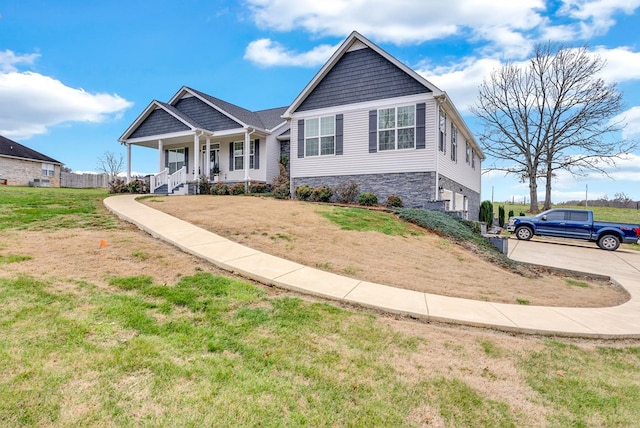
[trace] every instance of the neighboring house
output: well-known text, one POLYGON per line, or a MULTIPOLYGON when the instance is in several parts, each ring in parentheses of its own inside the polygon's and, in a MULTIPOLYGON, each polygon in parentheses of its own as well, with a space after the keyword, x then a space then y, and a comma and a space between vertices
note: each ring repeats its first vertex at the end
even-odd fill
POLYGON ((252 112, 184 86, 167 104, 154 100, 118 140, 128 146, 128 158, 130 166, 130 145, 158 148, 160 174, 155 179, 163 192, 183 179, 194 180, 215 165, 219 166, 221 182, 271 181, 278 172, 278 162, 283 156, 288 158, 292 192, 299 185, 332 186, 356 182, 360 190, 374 192, 382 203, 390 195, 400 196, 406 206, 437 207, 458 212, 464 217, 477 218, 480 203, 482 151, 451 101, 444 92, 355 31, 342 44, 288 108, 252 112), (184 167, 185 178, 164 179, 184 167))
POLYGON ((7 138, 0 136, 0 184, 19 186, 44 186, 59 187, 62 163, 45 155, 20 144, 7 138))

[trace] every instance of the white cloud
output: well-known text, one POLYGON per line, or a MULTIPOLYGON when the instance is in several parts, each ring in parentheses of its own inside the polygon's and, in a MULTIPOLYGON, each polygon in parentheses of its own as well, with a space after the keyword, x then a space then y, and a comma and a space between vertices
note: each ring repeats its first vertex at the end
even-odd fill
POLYGON ((13 51, 9 50, 5 50, 4 52, 0 52, 0 72, 10 72, 17 71, 17 65, 32 65, 40 55, 38 54, 32 54, 16 55, 13 51))
POLYGON ((472 37, 492 40, 497 42, 503 39, 510 41, 516 39, 511 33, 532 29, 544 22, 540 12, 545 10, 544 0, 521 0, 517 1, 505 0, 451 0, 447 2, 426 2, 422 0, 328 0, 320 2, 315 0, 247 0, 255 21, 260 27, 282 31, 290 31, 298 28, 319 36, 336 36, 343 37, 356 30, 379 42, 389 42, 397 44, 412 44, 470 32, 472 37))
POLYGON ((461 113, 466 113, 469 107, 477 101, 478 89, 484 78, 488 76, 493 69, 501 68, 502 64, 499 60, 488 58, 481 59, 471 58, 466 58, 463 62, 447 67, 443 66, 435 67, 430 69, 428 64, 421 64, 416 67, 416 71, 428 80, 440 88, 445 90, 456 106, 461 113))
POLYGON ((58 80, 35 72, 20 72, 10 70, 18 64, 31 64, 37 55, 15 56, 11 51, 5 51, 4 56, 0 58, 0 113, 0 134, 9 138, 26 139, 34 135, 46 133, 49 127, 67 122, 101 122, 113 117, 117 117, 126 109, 133 104, 116 94, 90 93, 82 89, 69 87, 58 80))
POLYGON ((246 48, 244 58, 260 66, 297 66, 312 67, 324 64, 337 48, 336 46, 322 45, 316 47, 308 52, 300 53, 288 50, 278 43, 266 38, 252 41, 246 48))
POLYGON ((594 53, 597 54, 606 61, 606 66, 601 73, 602 78, 609 82, 622 82, 630 80, 640 80, 640 52, 633 52, 629 47, 623 46, 612 48, 608 48, 599 46, 594 49, 594 53))
POLYGON ((635 106, 612 119, 615 122, 619 122, 627 126, 623 129, 623 138, 628 139, 636 138, 640 138, 640 106, 635 106))

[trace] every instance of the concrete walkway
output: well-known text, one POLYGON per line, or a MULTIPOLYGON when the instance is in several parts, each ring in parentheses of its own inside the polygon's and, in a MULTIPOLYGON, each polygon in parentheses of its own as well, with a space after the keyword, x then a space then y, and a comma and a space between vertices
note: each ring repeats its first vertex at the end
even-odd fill
POLYGON ((104 203, 107 208, 121 218, 136 225, 153 236, 176 246, 184 251, 206 260, 221 268, 266 284, 393 313, 407 315, 424 320, 493 328, 505 331, 563 336, 601 338, 640 338, 640 254, 628 251, 607 252, 591 246, 552 244, 542 242, 510 240, 509 257, 519 261, 609 276, 631 293, 631 300, 619 306, 602 308, 576 308, 529 306, 479 301, 435 295, 348 278, 309 267, 251 249, 135 201, 136 195, 122 195, 106 198, 104 203))

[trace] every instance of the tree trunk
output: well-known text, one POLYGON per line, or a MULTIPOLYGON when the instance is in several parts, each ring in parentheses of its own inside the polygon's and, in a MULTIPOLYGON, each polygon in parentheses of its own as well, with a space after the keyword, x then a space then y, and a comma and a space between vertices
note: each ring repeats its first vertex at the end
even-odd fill
POLYGON ((538 205, 537 188, 537 184, 536 177, 532 177, 534 178, 529 178, 530 200, 530 210, 528 210, 532 213, 538 213, 539 211, 538 205))
POLYGON ((551 170, 551 165, 548 165, 547 168, 546 176, 545 193, 545 199, 544 203, 543 210, 547 210, 551 208, 551 196, 552 184, 553 170, 551 170))

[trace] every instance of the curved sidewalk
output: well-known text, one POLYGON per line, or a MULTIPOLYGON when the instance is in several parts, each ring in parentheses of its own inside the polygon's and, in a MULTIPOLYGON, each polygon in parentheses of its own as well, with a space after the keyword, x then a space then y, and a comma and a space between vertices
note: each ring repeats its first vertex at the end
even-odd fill
POLYGON ((402 289, 340 276, 269 255, 239 244, 135 201, 139 195, 122 195, 105 198, 104 204, 112 212, 155 237, 177 246, 184 251, 206 260, 221 268, 266 284, 393 313, 407 315, 424 320, 492 328, 507 331, 548 335, 599 338, 640 338, 640 254, 622 251, 610 252, 586 247, 548 244, 532 241, 528 242, 512 240, 509 256, 520 261, 610 276, 630 293, 631 299, 620 306, 601 308, 576 308, 529 306, 487 302, 442 296, 402 289))

